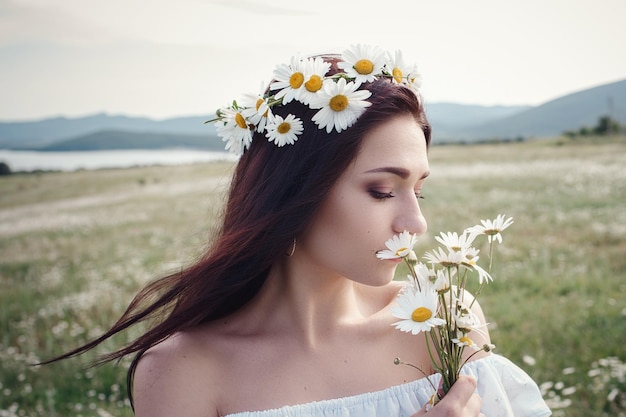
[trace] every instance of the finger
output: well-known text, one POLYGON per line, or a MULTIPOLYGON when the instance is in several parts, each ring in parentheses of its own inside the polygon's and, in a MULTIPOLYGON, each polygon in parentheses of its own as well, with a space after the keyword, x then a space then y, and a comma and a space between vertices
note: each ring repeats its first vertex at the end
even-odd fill
POLYGON ((458 379, 453 385, 449 391, 449 394, 453 394, 454 397, 461 403, 467 402, 474 393, 476 389, 476 381, 473 377, 465 375, 461 375, 458 379))

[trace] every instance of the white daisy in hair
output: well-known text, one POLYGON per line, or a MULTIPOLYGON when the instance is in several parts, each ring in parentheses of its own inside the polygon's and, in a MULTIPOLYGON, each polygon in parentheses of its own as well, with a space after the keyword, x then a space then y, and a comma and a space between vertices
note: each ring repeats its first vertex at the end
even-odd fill
POLYGON ((225 148, 237 155, 241 155, 250 145, 252 141, 252 131, 247 120, 240 110, 232 108, 223 108, 219 110, 220 118, 215 124, 217 133, 226 144, 225 148))
POLYGON ((292 57, 290 63, 291 64, 282 64, 276 67, 274 71, 274 76, 275 80, 270 85, 270 90, 281 90, 273 97, 276 99, 282 99, 282 103, 286 104, 295 99, 299 100, 301 90, 304 85, 305 78, 304 71, 304 63, 299 57, 292 57))
POLYGON ((342 57, 343 61, 337 64, 339 68, 344 70, 348 77, 355 78, 355 84, 359 85, 366 82, 371 82, 375 80, 377 76, 382 75, 382 70, 385 64, 385 52, 376 46, 358 44, 352 46, 347 50, 343 52, 342 57))
POLYGON ((261 83, 260 89, 258 95, 250 94, 244 95, 244 100, 242 103, 243 108, 241 111, 242 114, 249 123, 256 126, 256 132, 264 132, 266 124, 271 115, 271 109, 268 102, 268 98, 264 97, 267 87, 267 83, 261 83))
POLYGON ((406 64, 401 50, 396 50, 394 54, 388 53, 388 62, 386 67, 391 76, 393 81, 398 84, 409 84, 417 82, 421 84, 421 78, 417 71, 417 66, 413 64, 411 65, 406 64))
POLYGON ((330 133, 334 128, 338 133, 352 126, 371 104, 371 103, 365 100, 370 97, 372 93, 367 90, 357 90, 359 86, 353 82, 346 82, 345 78, 341 78, 336 82, 332 82, 325 84, 323 89, 318 92, 316 96, 311 99, 310 107, 314 109, 321 109, 311 118, 321 129, 326 128, 326 132, 330 133))
POLYGON ((317 92, 321 90, 325 83, 334 82, 329 79, 324 79, 331 67, 330 63, 324 61, 324 59, 320 57, 306 59, 304 63, 304 87, 299 90, 299 101, 306 105, 310 105, 310 100, 316 96, 317 92))
POLYGON ((303 131, 303 124, 301 120, 290 113, 285 119, 279 115, 273 115, 272 119, 267 125, 267 131, 266 136, 270 142, 275 143, 279 148, 287 144, 293 144, 297 141, 298 137, 303 131))
POLYGON ((421 94, 420 90, 422 82, 422 77, 415 64, 409 65, 405 64, 402 52, 398 50, 393 57, 389 53, 389 61, 387 65, 387 69, 392 76, 394 82, 406 85, 412 89, 421 101, 421 94))

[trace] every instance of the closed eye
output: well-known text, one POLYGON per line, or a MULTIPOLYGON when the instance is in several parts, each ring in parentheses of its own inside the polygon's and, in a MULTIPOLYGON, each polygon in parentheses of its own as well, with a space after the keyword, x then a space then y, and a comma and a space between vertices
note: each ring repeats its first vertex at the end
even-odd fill
POLYGON ((381 200, 384 199, 393 198, 394 196, 395 195, 391 192, 382 192, 375 190, 369 190, 370 195, 374 198, 377 199, 381 200))

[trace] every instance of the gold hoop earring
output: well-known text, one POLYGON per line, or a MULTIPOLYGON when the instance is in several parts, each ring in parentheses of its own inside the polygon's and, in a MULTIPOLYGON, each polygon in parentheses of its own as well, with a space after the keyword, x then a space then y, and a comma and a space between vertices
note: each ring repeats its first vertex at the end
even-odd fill
POLYGON ((294 252, 295 254, 296 244, 296 238, 294 238, 292 243, 288 251, 285 252, 285 255, 289 257, 293 256, 294 252))

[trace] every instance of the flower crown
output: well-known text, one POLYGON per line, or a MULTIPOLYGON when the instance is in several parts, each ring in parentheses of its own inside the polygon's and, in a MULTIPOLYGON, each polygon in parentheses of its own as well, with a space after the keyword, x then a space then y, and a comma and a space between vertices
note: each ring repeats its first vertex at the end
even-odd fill
POLYGON ((319 109, 311 119, 321 129, 325 129, 328 134, 334 129, 338 133, 352 126, 371 104, 367 100, 371 95, 370 90, 359 88, 365 83, 372 82, 379 78, 389 78, 393 83, 407 85, 420 97, 419 90, 421 79, 415 65, 405 65, 401 51, 396 51, 395 55, 388 54, 376 46, 355 45, 343 52, 336 68, 344 71, 326 76, 332 65, 321 57, 304 58, 292 57, 290 63, 277 66, 274 72, 274 79, 268 87, 262 84, 260 93, 256 95, 248 94, 241 106, 234 100, 231 106, 220 108, 216 113, 216 118, 206 123, 215 121, 217 133, 226 144, 226 149, 238 155, 242 154, 251 144, 254 131, 265 134, 268 140, 279 147, 295 143, 304 130, 302 120, 291 113, 284 117, 272 112, 273 107, 287 104, 295 100, 313 109, 319 109))

